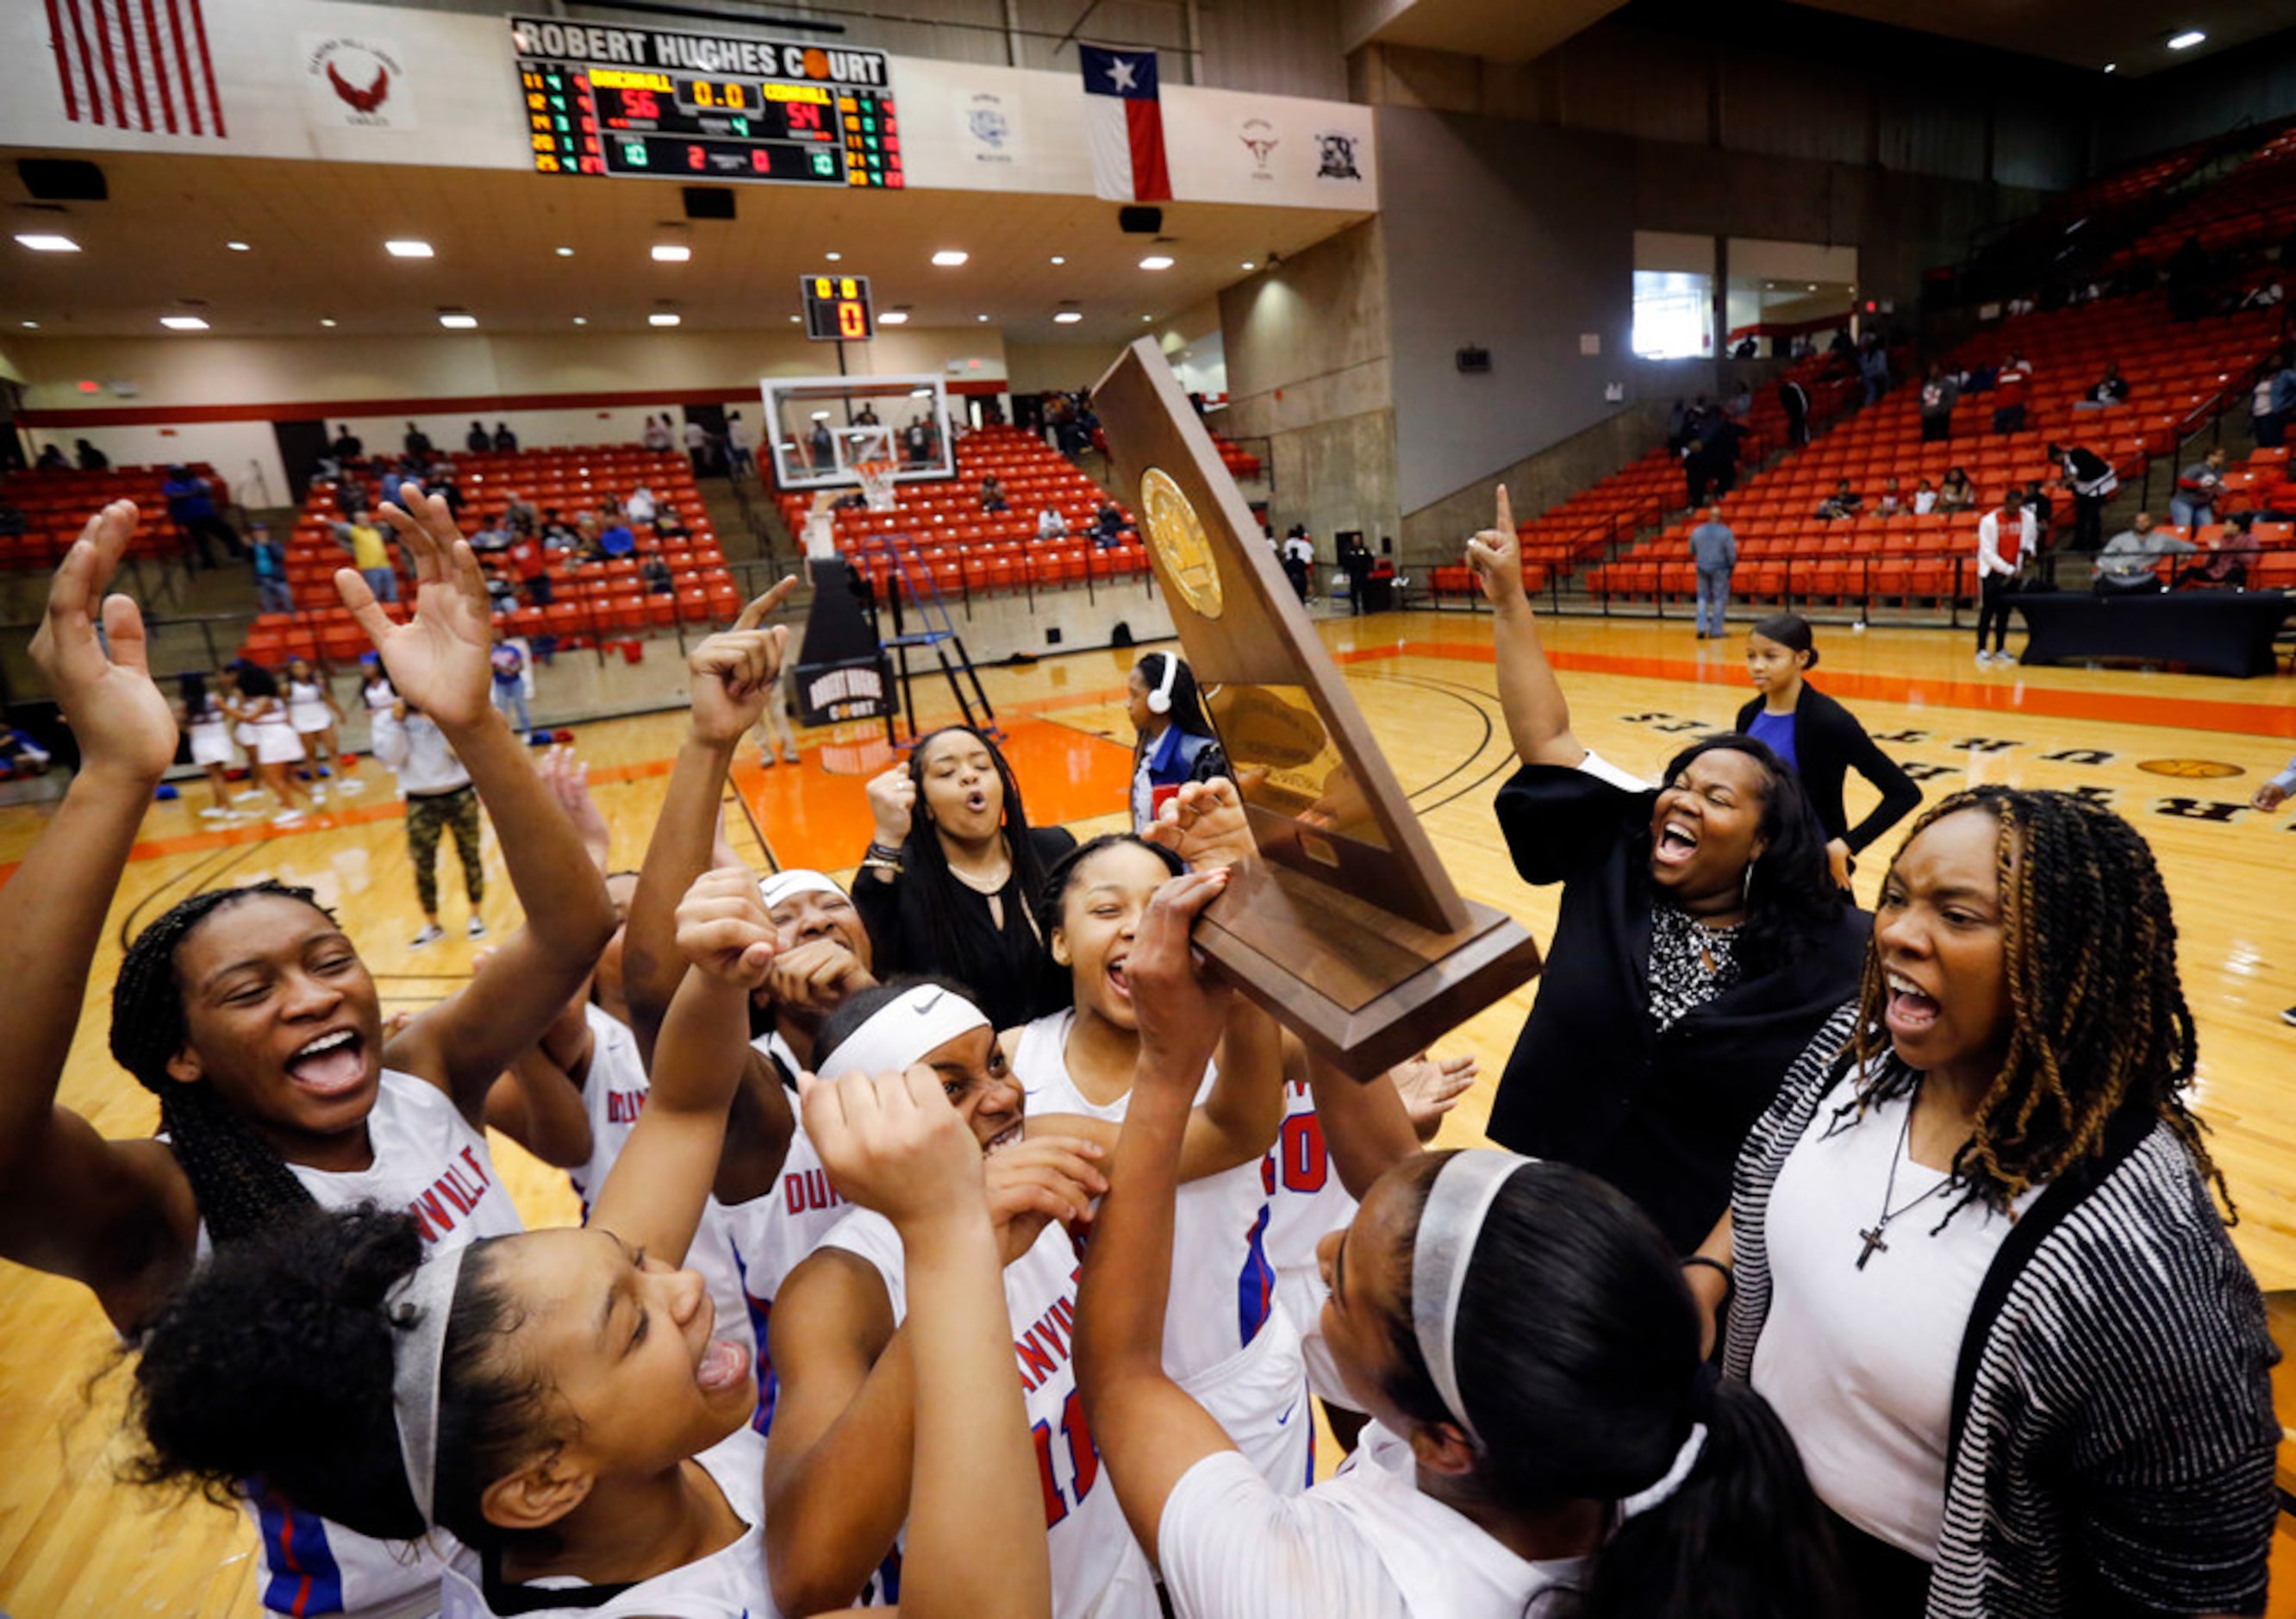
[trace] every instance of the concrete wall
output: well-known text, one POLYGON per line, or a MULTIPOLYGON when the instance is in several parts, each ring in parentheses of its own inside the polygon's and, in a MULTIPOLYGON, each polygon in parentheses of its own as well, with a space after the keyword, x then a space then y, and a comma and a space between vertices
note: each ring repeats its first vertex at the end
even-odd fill
POLYGON ((2199 60, 2138 80, 2113 84, 2108 114, 2098 120, 2095 159, 2101 172, 2152 152, 2223 133, 2243 119, 2263 125, 2296 113, 2296 29, 2227 51, 2203 53, 2199 60))
POLYGON ((1663 440, 1664 404, 1655 401, 1617 410, 1593 425, 1405 516, 1400 566, 1410 571, 1462 561, 1465 538, 1494 521, 1496 484, 1505 483, 1518 521, 1538 516, 1644 455, 1663 440))
POLYGON ((1233 437, 1267 437, 1274 464, 1270 523, 1279 535, 1295 522, 1305 523, 1324 550, 1339 530, 1359 530, 1375 543, 1380 535, 1399 535, 1401 509, 1396 489, 1395 415, 1390 354, 1389 282, 1382 223, 1374 218, 1222 292, 1219 306, 1231 400, 1221 430, 1233 437))

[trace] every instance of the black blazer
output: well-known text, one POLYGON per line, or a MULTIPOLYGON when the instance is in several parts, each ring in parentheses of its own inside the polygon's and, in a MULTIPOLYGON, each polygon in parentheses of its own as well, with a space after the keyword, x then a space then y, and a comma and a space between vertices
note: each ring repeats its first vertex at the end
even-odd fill
MULTIPOLYGON (((1016 875, 1000 893, 1004 922, 1001 929, 992 918, 988 897, 952 881, 956 907, 958 956, 953 959, 937 958, 929 902, 921 880, 906 873, 889 883, 869 870, 857 873, 851 896, 872 940, 875 975, 882 981, 896 974, 944 974, 967 988, 973 1001, 999 1032, 1070 1003, 1069 974, 1055 965, 1030 918, 1039 895, 1024 892, 1016 875)), ((1029 833, 1042 865, 1047 868, 1076 845, 1077 839, 1062 826, 1032 827, 1029 833)))
POLYGON ((1844 900, 1836 921, 1775 968, 1742 982, 1660 1033, 1650 1012, 1648 974, 1652 903, 1644 842, 1655 792, 1628 793, 1577 769, 1529 765, 1501 790, 1495 808, 1520 875, 1530 883, 1563 883, 1561 913, 1534 1006, 1495 1096, 1488 1134, 1516 1151, 1569 1163, 1607 1179, 1644 1207, 1679 1253, 1693 1251, 1728 1206, 1733 1169, 1745 1135, 1773 1101, 1793 1061, 1835 1008, 1857 992, 1871 918, 1844 900))
MULTIPOLYGON (((1844 839, 1853 854, 1862 851, 1920 805, 1923 793, 1912 779, 1872 741, 1856 718, 1838 702, 1805 682, 1793 715, 1793 732, 1798 773, 1808 801, 1828 838, 1844 839), (1842 791, 1845 774, 1853 768, 1881 793, 1881 802, 1857 827, 1848 826, 1842 791)), ((1765 700, 1757 695, 1739 710, 1734 728, 1747 734, 1765 700)))

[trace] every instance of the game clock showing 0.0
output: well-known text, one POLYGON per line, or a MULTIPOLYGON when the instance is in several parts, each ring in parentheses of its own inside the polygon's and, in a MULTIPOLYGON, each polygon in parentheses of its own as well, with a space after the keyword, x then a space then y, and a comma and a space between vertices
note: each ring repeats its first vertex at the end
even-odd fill
POLYGON ((801 275, 801 292, 808 337, 816 341, 865 341, 873 337, 873 321, 868 277, 863 276, 801 275))

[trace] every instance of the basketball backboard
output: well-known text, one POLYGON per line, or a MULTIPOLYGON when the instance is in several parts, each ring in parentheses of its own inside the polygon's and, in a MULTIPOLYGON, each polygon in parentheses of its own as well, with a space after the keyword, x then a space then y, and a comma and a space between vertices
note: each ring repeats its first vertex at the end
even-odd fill
POLYGON ((763 442, 779 487, 789 489, 851 488, 860 483, 859 463, 891 460, 897 482, 954 477, 954 452, 946 383, 938 376, 927 375, 773 378, 760 380, 766 424, 763 442))

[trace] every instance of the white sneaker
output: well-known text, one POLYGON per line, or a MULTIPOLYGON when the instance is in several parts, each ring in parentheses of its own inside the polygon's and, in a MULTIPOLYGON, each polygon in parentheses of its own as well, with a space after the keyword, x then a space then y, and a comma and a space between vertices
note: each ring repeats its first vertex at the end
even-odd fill
POLYGON ((232 797, 233 802, 242 802, 262 799, 266 795, 260 788, 251 788, 248 790, 235 793, 232 797))
POLYGON ((234 818, 233 812, 220 806, 214 806, 197 811, 201 819, 227 819, 234 818))
POLYGON ((353 793, 364 791, 365 785, 364 781, 356 777, 345 777, 338 780, 335 785, 338 791, 346 793, 353 793))
POLYGON ((487 926, 480 916, 474 915, 469 918, 466 927, 466 936, 473 940, 486 937, 488 931, 487 926))
POLYGON ((305 817, 301 810, 290 808, 272 817, 271 824, 279 826, 286 826, 300 824, 305 817))
POLYGON ((327 801, 327 788, 323 785, 314 785, 310 790, 312 800, 315 804, 324 804, 327 801))
POLYGON ((443 928, 435 923, 426 925, 410 941, 410 948, 420 949, 438 941, 445 936, 443 928))

